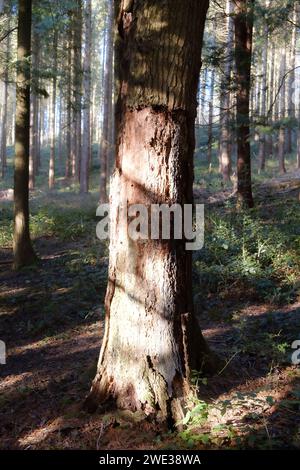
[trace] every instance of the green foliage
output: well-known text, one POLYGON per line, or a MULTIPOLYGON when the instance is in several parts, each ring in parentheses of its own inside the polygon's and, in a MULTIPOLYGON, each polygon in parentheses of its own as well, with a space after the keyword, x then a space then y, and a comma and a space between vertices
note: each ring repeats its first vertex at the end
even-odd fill
POLYGON ((237 214, 231 210, 217 212, 207 215, 205 248, 197 256, 195 266, 199 281, 199 288, 207 292, 217 292, 225 295, 230 292, 231 287, 238 284, 242 288, 254 293, 258 300, 269 300, 277 303, 292 301, 298 289, 298 276, 300 265, 299 238, 300 213, 299 204, 291 202, 287 205, 286 203, 272 208, 272 216, 262 208, 250 213, 241 213, 237 214), (285 227, 284 220, 289 220, 289 225, 285 227))
MULTIPOLYGON (((178 433, 179 438, 190 448, 201 445, 211 448, 229 447, 233 446, 236 448, 251 448, 256 445, 260 448, 273 448, 276 444, 280 445, 281 443, 269 438, 266 441, 266 436, 261 433, 257 433, 257 438, 255 430, 246 434, 241 433, 241 429, 233 425, 231 419, 227 421, 225 415, 231 416, 239 415, 239 410, 248 410, 247 419, 254 422, 264 423, 264 412, 276 404, 272 396, 268 396, 260 398, 257 392, 250 392, 244 393, 238 391, 228 399, 224 400, 220 400, 210 403, 200 400, 194 397, 190 402, 190 407, 181 424, 184 426, 184 430, 178 433), (225 421, 215 425, 217 415, 225 421)), ((291 400, 293 407, 297 406, 297 400, 291 400)))
MULTIPOLYGON (((54 204, 44 205, 38 206, 34 205, 30 221, 30 229, 32 238, 35 239, 42 237, 55 237, 65 241, 73 241, 77 239, 87 237, 91 239, 95 239, 95 232, 97 220, 95 214, 96 210, 93 205, 88 208, 81 207, 67 208, 69 209, 60 208, 54 204)), ((8 205, 0 209, 1 224, 0 227, 0 245, 3 247, 11 246, 12 242, 13 227, 12 216, 12 206, 8 205)))

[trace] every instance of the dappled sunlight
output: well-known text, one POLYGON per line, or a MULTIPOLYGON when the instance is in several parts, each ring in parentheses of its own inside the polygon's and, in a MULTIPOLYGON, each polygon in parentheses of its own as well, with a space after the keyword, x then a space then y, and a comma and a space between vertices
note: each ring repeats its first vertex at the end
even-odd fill
POLYGON ((33 372, 24 372, 17 375, 11 376, 9 376, 1 378, 0 386, 0 390, 3 395, 2 395, 3 397, 5 393, 10 392, 17 387, 24 384, 27 380, 31 378, 33 372))
POLYGON ((20 288, 15 288, 7 289, 4 291, 0 292, 0 299, 3 298, 10 297, 11 295, 16 296, 21 295, 25 295, 30 292, 30 287, 18 287, 20 288))
POLYGON ((140 449, 173 450, 300 449, 300 270, 300 93, 299 14, 296 0, 216 1, 183 0, 30 2, 0 2, 0 100, 0 449, 33 450, 83 449, 103 451, 140 449), (187 252, 182 231, 186 206, 195 209, 188 222, 196 228, 198 204, 205 205, 204 247, 187 252), (99 240, 99 204, 110 200, 110 240, 99 240), (155 213, 158 204, 169 205, 171 215, 167 225, 167 212, 155 213), (137 214, 123 210, 138 205, 137 214), (177 218, 175 204, 183 210, 177 218))

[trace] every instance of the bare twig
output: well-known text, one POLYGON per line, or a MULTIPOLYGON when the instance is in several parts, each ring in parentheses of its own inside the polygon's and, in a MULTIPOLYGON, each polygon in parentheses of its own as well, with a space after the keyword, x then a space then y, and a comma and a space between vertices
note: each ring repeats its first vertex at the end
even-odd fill
POLYGON ((19 28, 17 26, 8 31, 0 38, 0 42, 1 42, 8 36, 13 32, 19 28))

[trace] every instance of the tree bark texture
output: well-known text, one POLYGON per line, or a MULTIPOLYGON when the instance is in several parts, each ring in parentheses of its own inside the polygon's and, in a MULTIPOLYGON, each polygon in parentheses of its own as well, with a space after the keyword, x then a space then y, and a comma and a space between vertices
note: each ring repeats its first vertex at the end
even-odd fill
POLYGON ((250 126, 250 99, 251 77, 252 44, 253 30, 253 12, 254 0, 236 0, 235 5, 235 52, 237 77, 236 78, 237 91, 236 95, 237 107, 237 186, 238 206, 250 208, 254 205, 252 193, 251 170, 250 126))
POLYGON ((209 352, 194 314, 192 298, 191 253, 185 250, 184 240, 132 240, 128 235, 126 219, 119 208, 142 203, 148 208, 154 203, 193 203, 193 177, 194 127, 197 106, 196 97, 201 61, 201 47, 208 0, 122 1, 118 15, 118 38, 116 53, 118 67, 119 95, 117 107, 116 130, 117 135, 116 166, 111 185, 111 230, 109 280, 105 302, 106 314, 106 326, 97 371, 87 403, 90 409, 110 399, 121 408, 144 411, 148 415, 172 422, 182 417, 182 403, 189 390, 190 370, 202 371, 211 366, 209 352))
POLYGON ((23 266, 31 264, 36 260, 36 256, 33 250, 30 238, 29 229, 29 159, 30 137, 30 66, 28 61, 31 51, 31 26, 32 4, 31 0, 19 0, 18 33, 18 60, 16 90, 16 113, 15 136, 15 160, 14 183, 14 237, 13 241, 14 261, 14 267, 17 269, 23 266))

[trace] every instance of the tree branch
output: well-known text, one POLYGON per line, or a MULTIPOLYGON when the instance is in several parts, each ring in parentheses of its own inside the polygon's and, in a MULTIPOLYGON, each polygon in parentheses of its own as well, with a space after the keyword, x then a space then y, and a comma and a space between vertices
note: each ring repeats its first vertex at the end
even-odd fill
POLYGON ((17 26, 12 29, 8 31, 0 38, 0 42, 1 42, 8 36, 13 32, 19 28, 17 26))
POLYGON ((268 111, 267 116, 269 117, 271 113, 276 102, 282 87, 284 83, 286 78, 289 74, 293 72, 299 68, 300 68, 300 66, 296 66, 295 68, 289 70, 284 74, 282 78, 279 86, 274 99, 268 111))

